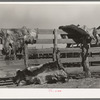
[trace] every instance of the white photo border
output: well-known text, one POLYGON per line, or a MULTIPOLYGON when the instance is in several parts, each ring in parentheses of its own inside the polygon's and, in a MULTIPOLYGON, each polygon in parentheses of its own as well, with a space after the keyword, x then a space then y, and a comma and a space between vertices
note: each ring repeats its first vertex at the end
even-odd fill
MULTIPOLYGON (((44 98, 43 99, 47 98, 52 99, 52 98, 54 99, 61 98, 63 99, 68 98, 66 99, 73 98, 71 99, 79 98, 83 98, 81 99, 88 98, 100 98, 100 89, 77 89, 75 88, 71 89, 53 88, 55 89, 49 88, 47 89, 43 88, 39 89, 41 88, 34 89, 34 88, 29 89, 31 88, 1 88, 0 91, 0 99, 40 99, 44 98), (61 90, 61 92, 60 93, 56 92, 50 92, 50 90, 56 91, 57 90, 61 90)), ((63 5, 70 4, 95 4, 100 5, 100 2, 91 1, 93 2, 91 2, 87 1, 89 2, 85 2, 81 1, 83 2, 0 2, 0 4, 25 4, 25 5, 29 4, 33 5, 31 4, 65 4, 63 5)))

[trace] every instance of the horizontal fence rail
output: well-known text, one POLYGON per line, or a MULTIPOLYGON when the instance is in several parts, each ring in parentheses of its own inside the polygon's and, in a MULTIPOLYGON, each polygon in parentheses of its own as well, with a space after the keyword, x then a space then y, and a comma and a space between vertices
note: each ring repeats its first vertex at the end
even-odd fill
MULTIPOLYGON (((76 63, 81 62, 81 58, 80 53, 81 55, 81 49, 79 48, 62 48, 64 49, 60 48, 60 53, 63 54, 64 54, 64 59, 62 56, 61 58, 61 62, 64 63, 76 63), (76 56, 75 58, 75 52, 76 54, 77 55, 78 55, 78 57, 76 56), (72 54, 72 58, 71 55, 70 54, 72 54), (68 56, 69 54, 69 58, 68 56)), ((89 49, 89 53, 92 55, 89 55, 89 62, 100 62, 100 47, 92 47, 89 49)), ((53 53, 53 48, 49 49, 36 49, 38 50, 32 49, 27 50, 29 51, 29 55, 32 54, 30 55, 34 54, 38 54, 38 56, 43 56, 44 55, 45 57, 45 54, 50 54, 48 56, 53 53)), ((51 61, 53 61, 51 56, 51 58, 50 58, 40 57, 36 59, 29 59, 29 63, 32 64, 38 64, 45 63, 51 61)))
MULTIPOLYGON (((53 48, 39 49, 35 49, 29 48, 28 51, 29 53, 33 53, 31 52, 36 53, 44 53, 42 54, 47 53, 52 53, 53 52, 53 48)), ((76 52, 80 53, 81 51, 81 49, 79 48, 59 48, 60 52, 63 53, 71 53, 72 51, 72 53, 76 52)), ((100 47, 91 47, 89 50, 89 52, 96 53, 100 53, 100 47)))
MULTIPOLYGON (((50 58, 46 58, 42 59, 31 59, 29 60, 29 64, 42 64, 50 61, 54 61, 50 58)), ((81 62, 81 58, 61 58, 61 62, 64 63, 68 63, 81 62)), ((93 62, 100 61, 100 57, 89 57, 89 62, 93 62)))
MULTIPOLYGON (((36 44, 53 44, 54 39, 37 39, 36 44)), ((64 43, 69 44, 74 44, 76 42, 71 39, 59 39, 57 40, 59 44, 63 43, 62 44, 64 43)), ((95 42, 95 40, 92 40, 92 44, 96 43, 95 42)))

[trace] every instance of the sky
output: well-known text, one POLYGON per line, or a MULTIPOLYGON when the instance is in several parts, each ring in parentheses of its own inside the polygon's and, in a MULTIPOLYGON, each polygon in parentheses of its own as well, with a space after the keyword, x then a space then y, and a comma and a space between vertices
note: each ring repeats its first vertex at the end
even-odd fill
MULTIPOLYGON (((90 28, 94 27, 98 27, 100 24, 100 8, 100 4, 0 4, 0 28, 20 28, 24 26, 28 27, 29 28, 49 29, 56 29, 60 26, 65 25, 76 24, 74 25, 80 24, 81 26, 84 25, 88 25, 86 26, 90 28)), ((38 47, 36 48, 48 48, 54 46, 51 44, 37 44, 39 45, 33 45, 38 47)), ((38 38, 52 38, 52 36, 41 36, 38 38)), ((59 47, 66 47, 66 44, 59 44, 59 47)), ((31 48, 31 45, 30 46, 31 48)))
POLYGON ((82 25, 86 25, 91 28, 92 27, 98 27, 100 24, 100 8, 100 4, 96 5, 98 4, 0 4, 0 28, 22 28, 20 27, 25 26, 31 28, 49 29, 52 29, 57 28, 62 25, 68 25, 73 24, 77 25, 78 24, 82 25))

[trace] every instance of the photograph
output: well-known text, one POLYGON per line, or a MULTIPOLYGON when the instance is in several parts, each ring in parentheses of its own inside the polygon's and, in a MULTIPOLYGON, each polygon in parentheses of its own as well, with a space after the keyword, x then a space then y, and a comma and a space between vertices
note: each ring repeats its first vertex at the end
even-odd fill
POLYGON ((86 3, 88 2, 82 3, 77 2, 75 3, 37 3, 8 3, 0 3, 0 89, 4 88, 8 89, 12 88, 17 89, 15 88, 27 89, 25 88, 32 89, 48 89, 49 92, 62 92, 61 88, 62 89, 88 89, 93 88, 99 89, 100 87, 100 30, 100 2, 96 3, 86 3))

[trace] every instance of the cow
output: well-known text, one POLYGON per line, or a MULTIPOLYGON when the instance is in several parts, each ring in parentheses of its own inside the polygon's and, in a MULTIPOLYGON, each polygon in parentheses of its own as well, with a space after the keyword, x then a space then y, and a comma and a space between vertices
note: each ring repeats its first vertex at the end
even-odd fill
POLYGON ((17 86, 21 85, 36 84, 41 84, 48 83, 50 84, 60 82, 64 83, 64 82, 68 81, 67 78, 68 78, 67 74, 62 68, 58 70, 58 66, 56 61, 54 62, 50 61, 52 62, 48 62, 44 64, 42 64, 35 66, 31 66, 22 70, 18 69, 16 72, 16 74, 14 78, 13 77, 13 81, 17 86))
POLYGON ((99 32, 100 34, 99 30, 98 32, 99 28, 94 28, 96 27, 89 29, 91 28, 87 28, 86 25, 85 25, 81 27, 80 25, 76 25, 70 24, 72 25, 60 26, 59 25, 59 29, 63 30, 67 34, 68 38, 70 38, 74 40, 76 44, 81 44, 80 48, 82 49, 81 58, 82 56, 82 63, 81 63, 83 67, 83 70, 85 74, 85 77, 91 77, 91 74, 89 69, 88 58, 88 51, 90 46, 88 45, 90 45, 92 40, 95 40, 95 44, 98 45, 99 43, 99 32))
POLYGON ((36 43, 37 35, 36 31, 31 29, 27 29, 25 26, 20 29, 1 29, 1 31, 3 42, 3 46, 2 53, 7 57, 11 58, 9 57, 13 54, 16 59, 16 56, 18 52, 21 53, 23 52, 24 48, 24 44, 32 44, 36 43))

